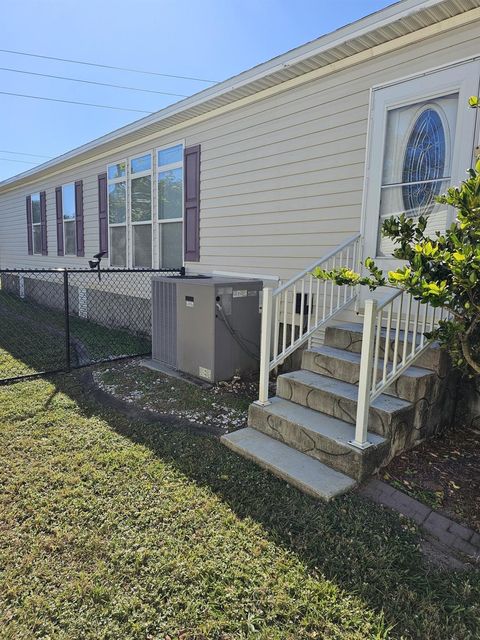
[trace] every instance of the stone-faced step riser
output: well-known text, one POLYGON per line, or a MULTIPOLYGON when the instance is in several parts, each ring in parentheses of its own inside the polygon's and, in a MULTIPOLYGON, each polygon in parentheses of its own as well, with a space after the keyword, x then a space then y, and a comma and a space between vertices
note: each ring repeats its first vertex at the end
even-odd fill
MULTIPOLYGON (((303 355, 302 368, 323 375, 357 385, 360 372, 360 364, 341 359, 331 355, 306 350, 303 355)), ((429 398, 431 402, 437 400, 443 391, 442 382, 433 371, 432 374, 419 377, 402 375, 388 388, 383 392, 411 402, 415 402, 424 398, 429 398)), ((379 368, 376 379, 380 380, 384 372, 379 368)))
MULTIPOLYGON (((307 385, 301 382, 280 376, 277 380, 277 396, 317 411, 322 412, 355 425, 356 419, 357 401, 352 399, 336 395, 333 390, 318 389, 307 385)), ((414 423, 414 406, 392 412, 387 412, 372 406, 369 413, 368 430, 384 437, 391 438, 394 433, 410 432, 414 423)))
MULTIPOLYGON (((329 346, 357 353, 361 353, 362 339, 362 335, 361 331, 351 330, 343 327, 335 326, 331 326, 326 328, 325 337, 325 344, 329 346)), ((426 350, 415 362, 416 366, 434 370, 442 377, 446 375, 449 368, 449 359, 447 354, 442 350, 435 346, 426 350)), ((386 341, 382 336, 380 344, 380 358, 384 357, 386 341)), ((399 360, 403 351, 403 340, 399 340, 399 360)), ((391 362, 393 351, 393 341, 390 341, 389 358, 391 362)))
POLYGON ((249 426, 291 447, 316 459, 334 469, 344 473, 360 481, 376 472, 390 457, 390 447, 388 441, 377 447, 371 447, 363 451, 357 451, 322 435, 306 427, 269 412, 268 407, 262 407, 252 404, 249 409, 249 426))

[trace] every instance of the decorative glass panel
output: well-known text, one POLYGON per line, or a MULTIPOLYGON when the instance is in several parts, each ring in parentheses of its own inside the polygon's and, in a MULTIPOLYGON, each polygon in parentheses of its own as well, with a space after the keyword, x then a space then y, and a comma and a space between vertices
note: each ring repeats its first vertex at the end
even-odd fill
POLYGON ((131 179, 131 216, 132 222, 149 221, 151 220, 152 203, 151 182, 151 176, 144 176, 142 177, 131 179))
POLYGON ((158 166, 163 166, 183 161, 183 145, 176 145, 176 146, 165 149, 158 151, 158 166))
POLYGON ((110 258, 110 265, 114 267, 126 267, 126 226, 121 226, 119 227, 114 227, 110 228, 110 244, 109 248, 110 258))
POLYGON ((427 108, 417 119, 411 132, 408 141, 404 160, 402 182, 411 184, 404 184, 402 191, 404 206, 407 211, 414 211, 419 214, 428 214, 434 205, 434 200, 441 190, 441 180, 444 175, 446 147, 445 131, 439 114, 431 108, 427 108))
POLYGON ((41 225, 37 224, 33 226, 33 250, 34 254, 41 254, 42 252, 42 244, 41 225))
POLYGON ((120 182, 118 183, 109 185, 108 188, 109 212, 109 220, 110 224, 124 223, 126 220, 126 182, 120 182))
POLYGON ((144 156, 136 158, 131 160, 131 172, 136 173, 151 170, 151 155, 149 154, 144 156))
POLYGON ((62 200, 63 220, 70 220, 75 219, 75 188, 73 183, 62 186, 62 200))
POLYGON ((75 221, 64 221, 64 237, 65 251, 65 255, 76 255, 76 225, 75 221))
POLYGON ((108 166, 108 179, 111 180, 117 178, 124 177, 126 174, 126 165, 125 161, 120 163, 111 165, 108 166))
POLYGON ((150 223, 146 225, 136 225, 132 227, 133 241, 133 267, 151 268, 152 264, 152 227, 150 223))
POLYGON ((36 194, 31 194, 32 219, 33 224, 41 222, 40 199, 40 194, 38 193, 36 194))
POLYGON ((158 218, 163 219, 182 218, 183 204, 183 171, 181 167, 167 171, 158 173, 158 218))
POLYGON ((160 268, 177 268, 182 266, 183 262, 183 249, 182 234, 183 224, 180 222, 176 223, 167 223, 159 225, 160 235, 160 268))

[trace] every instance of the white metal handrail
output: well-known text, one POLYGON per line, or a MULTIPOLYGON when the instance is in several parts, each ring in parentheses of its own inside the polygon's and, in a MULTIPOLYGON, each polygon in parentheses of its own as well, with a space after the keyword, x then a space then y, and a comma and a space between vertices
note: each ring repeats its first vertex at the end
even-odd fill
POLYGON ((365 301, 357 410, 355 440, 350 443, 359 448, 364 449, 371 445, 367 439, 368 420, 371 403, 394 382, 407 368, 413 364, 428 347, 430 343, 424 333, 433 331, 444 316, 444 310, 421 302, 403 290, 397 290, 381 302, 371 299, 365 301))
POLYGON ((359 267, 361 234, 356 234, 298 274, 274 290, 268 287, 263 288, 260 362, 260 379, 258 404, 265 405, 269 404, 268 391, 270 371, 280 364, 310 338, 317 331, 357 297, 357 288, 346 285, 340 286, 331 281, 315 279, 311 272, 318 266, 330 271, 336 267, 347 267, 357 272, 359 267))

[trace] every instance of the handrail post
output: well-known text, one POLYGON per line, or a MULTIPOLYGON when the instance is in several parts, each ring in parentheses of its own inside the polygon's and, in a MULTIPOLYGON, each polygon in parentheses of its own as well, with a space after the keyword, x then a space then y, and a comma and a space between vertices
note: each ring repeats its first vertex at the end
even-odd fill
POLYGON ((375 335, 375 329, 377 310, 377 300, 370 299, 365 301, 364 318, 360 367, 359 386, 357 404, 355 439, 349 444, 363 450, 372 445, 367 439, 368 424, 370 404, 370 393, 372 382, 373 370, 373 362, 375 335))
POLYGON ((269 287, 263 287, 261 330, 260 361, 259 398, 255 403, 264 406, 271 404, 268 398, 269 394, 269 382, 270 364, 271 344, 272 322, 273 296, 273 289, 269 287))

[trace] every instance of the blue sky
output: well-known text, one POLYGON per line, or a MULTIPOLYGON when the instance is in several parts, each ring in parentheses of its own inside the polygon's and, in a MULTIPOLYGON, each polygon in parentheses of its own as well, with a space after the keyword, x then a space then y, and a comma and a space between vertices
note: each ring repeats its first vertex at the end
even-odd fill
MULTIPOLYGON (((220 81, 390 4, 388 0, 295 0, 129 0, 81 0, 24 0, 6 3, 0 27, 0 48, 13 50, 220 81)), ((25 155, 7 153, 8 151, 55 156, 136 119, 143 114, 33 100, 0 94, 0 180, 19 173, 42 161, 25 155)), ((1 91, 34 95, 153 111, 175 102, 178 98, 96 86, 25 75, 0 70, 1 91)), ((189 95, 211 85, 207 83, 136 74, 26 57, 0 52, 0 67, 60 75, 189 95)))

